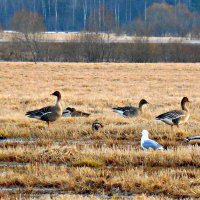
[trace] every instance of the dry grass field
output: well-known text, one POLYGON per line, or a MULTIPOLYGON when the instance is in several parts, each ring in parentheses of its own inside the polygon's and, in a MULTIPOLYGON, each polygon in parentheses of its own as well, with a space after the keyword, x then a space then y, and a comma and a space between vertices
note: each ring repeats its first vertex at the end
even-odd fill
POLYGON ((0 135, 5 136, 7 140, 0 140, 0 199, 13 199, 17 198, 32 199, 91 199, 96 200, 108 198, 115 199, 176 199, 184 198, 189 199, 200 198, 200 148, 198 143, 192 142, 188 143, 183 139, 188 136, 200 135, 200 64, 194 64, 114 64, 102 63, 98 64, 78 63, 10 63, 2 62, 0 66, 0 135), (55 98, 49 95, 56 90, 61 91, 63 107, 73 107, 92 114, 87 118, 73 118, 69 117, 60 119, 49 127, 43 122, 25 117, 26 111, 54 104, 55 98), (169 110, 180 108, 180 101, 183 96, 188 96, 191 102, 190 108, 191 114, 189 122, 171 131, 171 127, 153 120, 157 115, 169 110), (111 108, 131 104, 136 106, 142 97, 151 103, 145 107, 144 112, 140 117, 132 119, 124 118, 112 112, 111 108), (141 129, 147 129, 150 133, 150 138, 154 139, 169 149, 165 151, 142 151, 140 147, 141 129), (104 128, 98 132, 92 132, 91 125, 96 118, 104 124, 104 128))

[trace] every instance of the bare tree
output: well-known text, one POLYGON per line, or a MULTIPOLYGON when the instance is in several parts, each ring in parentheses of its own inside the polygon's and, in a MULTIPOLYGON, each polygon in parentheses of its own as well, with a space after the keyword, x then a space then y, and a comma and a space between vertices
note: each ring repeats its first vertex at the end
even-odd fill
POLYGON ((37 61, 41 53, 40 48, 40 43, 42 39, 42 35, 43 34, 39 33, 45 30, 45 26, 43 20, 43 19, 38 13, 34 13, 26 10, 23 10, 16 12, 11 21, 11 28, 16 31, 21 32, 15 35, 17 36, 13 39, 17 42, 22 44, 31 52, 32 58, 34 62, 38 62, 37 61))
POLYGON ((106 49, 104 40, 101 34, 97 33, 83 33, 80 38, 80 39, 82 54, 85 60, 83 61, 90 62, 95 62, 104 61, 104 60, 106 53, 105 51, 106 49))
POLYGON ((55 29, 57 32, 58 24, 58 0, 55 0, 55 29))
POLYGON ((108 9, 103 5, 99 5, 101 6, 99 7, 92 12, 88 19, 88 30, 91 31, 96 32, 101 31, 105 31, 103 32, 109 33, 113 31, 114 31, 116 22, 115 19, 114 14, 108 9), (101 16, 100 18, 98 17, 101 16))
POLYGON ((86 30, 86 23, 88 11, 88 5, 86 0, 82 0, 83 8, 84 22, 84 30, 86 30))

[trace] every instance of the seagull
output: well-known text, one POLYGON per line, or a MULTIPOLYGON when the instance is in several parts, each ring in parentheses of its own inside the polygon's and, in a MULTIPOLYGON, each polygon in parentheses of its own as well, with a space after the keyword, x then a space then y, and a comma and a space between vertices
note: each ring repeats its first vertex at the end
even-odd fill
POLYGON ((142 112, 143 105, 148 104, 150 104, 144 99, 142 99, 139 103, 139 107, 129 106, 120 107, 112 108, 113 110, 113 112, 115 112, 119 114, 124 117, 135 117, 139 116, 142 112))
POLYGON ((62 114, 63 110, 60 102, 61 100, 61 93, 59 91, 55 91, 55 92, 50 95, 52 95, 57 97, 57 100, 55 105, 54 106, 50 106, 44 107, 43 108, 31 111, 28 111, 25 115, 30 118, 34 118, 39 120, 46 121, 48 125, 48 127, 50 126, 50 122, 54 122, 55 121, 62 116, 62 114))
POLYGON ((141 142, 141 146, 143 150, 152 149, 156 150, 156 149, 160 150, 164 150, 164 147, 156 142, 156 141, 149 139, 148 134, 150 133, 146 130, 143 130, 142 133, 141 142))
POLYGON ((187 122, 190 116, 190 113, 188 108, 186 104, 186 103, 190 102, 188 98, 187 97, 183 97, 182 101, 181 102, 181 106, 182 110, 174 110, 164 113, 160 115, 155 118, 156 120, 161 121, 169 125, 171 125, 171 129, 175 124, 178 128, 179 126, 179 125, 187 122))

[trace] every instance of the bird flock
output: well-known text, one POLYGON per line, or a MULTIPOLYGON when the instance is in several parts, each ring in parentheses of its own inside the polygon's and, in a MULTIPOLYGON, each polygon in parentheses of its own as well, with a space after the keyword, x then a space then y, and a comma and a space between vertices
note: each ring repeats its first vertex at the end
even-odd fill
MULTIPOLYGON (((88 113, 84 113, 86 112, 79 111, 74 108, 68 107, 65 109, 62 108, 61 101, 61 94, 59 91, 55 91, 55 92, 50 95, 52 95, 57 97, 56 103, 54 106, 50 106, 44 107, 40 109, 26 112, 26 116, 30 118, 34 118, 39 120, 44 121, 48 124, 48 128, 49 127, 51 123, 57 120, 61 117, 65 117, 69 116, 74 117, 88 117, 91 115, 88 113)), ((188 106, 188 103, 190 103, 189 99, 187 97, 183 97, 181 101, 181 109, 179 110, 172 110, 168 112, 164 113, 160 115, 155 118, 156 120, 161 121, 168 125, 170 125, 173 130, 173 126, 179 127, 180 124, 184 124, 185 123, 189 120, 190 114, 188 106)), ((130 106, 118 107, 112 108, 112 111, 119 114, 120 115, 127 118, 138 117, 143 111, 143 106, 146 104, 150 104, 144 99, 142 99, 139 103, 138 107, 130 106)), ((164 150, 164 147, 156 142, 156 141, 149 139, 149 132, 146 130, 142 130, 141 135, 142 135, 141 140, 141 147, 143 150, 152 149, 164 150)), ((97 120, 95 120, 92 124, 92 129, 93 131, 97 131, 103 128, 104 127, 102 123, 97 120)), ((192 140, 200 139, 200 136, 195 136, 193 137, 187 137, 186 140, 188 142, 192 140)))

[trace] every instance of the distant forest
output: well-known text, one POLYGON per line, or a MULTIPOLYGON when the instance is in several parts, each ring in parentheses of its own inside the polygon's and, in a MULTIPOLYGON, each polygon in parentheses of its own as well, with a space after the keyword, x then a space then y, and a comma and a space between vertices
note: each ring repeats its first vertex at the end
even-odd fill
POLYGON ((45 30, 50 31, 81 31, 85 30, 90 31, 97 31, 108 32, 125 33, 131 35, 153 35, 157 36, 168 35, 177 35, 184 36, 192 32, 197 35, 199 35, 200 25, 200 0, 0 0, 0 26, 4 29, 13 29, 12 22, 17 12, 24 10, 39 14, 45 25, 45 30))

